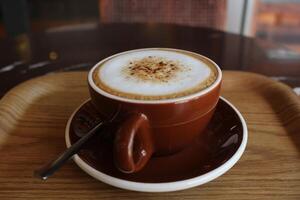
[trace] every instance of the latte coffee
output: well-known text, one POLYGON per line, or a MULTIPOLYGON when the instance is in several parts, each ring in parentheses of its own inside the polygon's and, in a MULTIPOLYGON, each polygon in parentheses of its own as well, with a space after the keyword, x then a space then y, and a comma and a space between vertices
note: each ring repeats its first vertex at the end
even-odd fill
POLYGON ((203 56, 190 52, 172 49, 144 49, 125 52, 114 56, 99 64, 93 72, 92 77, 93 81, 97 87, 104 91, 113 95, 125 98, 139 100, 154 100, 171 99, 190 95, 201 91, 213 84, 216 80, 218 76, 218 70, 212 62, 203 56))

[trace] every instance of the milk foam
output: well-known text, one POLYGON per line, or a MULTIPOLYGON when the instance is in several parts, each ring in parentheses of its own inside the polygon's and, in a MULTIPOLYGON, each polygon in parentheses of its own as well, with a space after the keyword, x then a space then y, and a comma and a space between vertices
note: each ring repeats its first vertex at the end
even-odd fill
MULTIPOLYGON (((136 96, 131 98, 137 98, 145 96, 151 97, 160 96, 162 97, 167 96, 171 96, 174 94, 184 94, 188 91, 192 91, 193 89, 198 88, 197 90, 201 90, 200 86, 203 85, 202 89, 207 86, 207 80, 211 79, 213 71, 205 62, 192 56, 174 51, 160 50, 143 50, 139 51, 129 52, 112 58, 104 63, 95 71, 94 80, 99 87, 105 90, 105 87, 109 88, 107 92, 113 91, 120 96, 126 96, 126 94, 136 96), (146 79, 127 73, 132 63, 145 59, 146 58, 161 59, 167 62, 175 63, 179 70, 171 73, 169 78, 161 81, 154 79, 146 79)), ((172 63, 171 66, 175 66, 172 63)))

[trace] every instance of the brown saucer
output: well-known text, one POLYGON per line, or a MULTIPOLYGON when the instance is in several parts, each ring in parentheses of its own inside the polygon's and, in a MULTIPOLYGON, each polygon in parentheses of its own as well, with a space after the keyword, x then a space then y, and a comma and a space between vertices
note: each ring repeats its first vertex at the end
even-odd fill
MULTIPOLYGON (((113 131, 116 125, 107 128, 105 133, 100 134, 87 144, 78 154, 79 158, 93 169, 115 178, 136 182, 149 183, 159 183, 179 181, 194 178, 215 170, 228 161, 237 151, 241 145, 246 130, 242 123, 242 118, 233 107, 233 106, 221 98, 218 103, 216 111, 205 133, 197 140, 186 149, 174 155, 159 157, 152 157, 146 167, 139 172, 132 174, 125 174, 117 170, 113 162, 112 147, 113 131)), ((102 118, 96 112, 91 103, 87 101, 73 115, 69 128, 69 140, 71 144, 77 141, 85 130, 82 130, 82 123, 88 123, 91 127, 102 118)))

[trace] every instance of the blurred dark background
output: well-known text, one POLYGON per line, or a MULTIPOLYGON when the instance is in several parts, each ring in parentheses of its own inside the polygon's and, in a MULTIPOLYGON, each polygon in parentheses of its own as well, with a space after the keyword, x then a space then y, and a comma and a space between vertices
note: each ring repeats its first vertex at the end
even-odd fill
POLYGON ((263 74, 284 82, 292 86, 300 86, 300 0, 167 0, 42 0, 0 0, 0 82, 2 86, 0 95, 18 83, 36 76, 59 71, 78 70, 87 70, 98 61, 117 52, 144 47, 163 47, 180 48, 196 52, 207 56, 214 60, 223 69, 250 71, 263 74))
POLYGON ((83 1, 77 0, 1 0, 0 21, 0 39, 8 35, 13 36, 27 32, 34 32, 43 31, 57 27, 81 25, 95 23, 114 23, 118 22, 125 23, 161 23, 176 24, 188 26, 208 27, 212 28, 246 35, 277 42, 283 43, 292 49, 300 52, 300 0, 242 0, 238 1, 230 0, 166 0, 162 1, 156 0, 87 0, 83 1))

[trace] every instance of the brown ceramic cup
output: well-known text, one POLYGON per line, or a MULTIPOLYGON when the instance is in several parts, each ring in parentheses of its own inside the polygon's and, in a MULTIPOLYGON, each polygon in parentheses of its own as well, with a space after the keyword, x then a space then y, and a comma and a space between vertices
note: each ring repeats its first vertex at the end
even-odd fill
POLYGON ((114 158, 116 166, 120 171, 127 173, 132 173, 141 170, 152 156, 162 156, 175 153, 185 148, 203 132, 212 116, 219 99, 222 76, 220 68, 211 60, 201 55, 183 50, 168 49, 172 51, 178 51, 182 53, 192 55, 200 59, 207 64, 215 67, 217 74, 216 80, 208 87, 200 91, 187 96, 172 99, 156 100, 139 100, 129 99, 113 95, 97 87, 93 80, 93 71, 100 65, 112 58, 121 54, 116 54, 101 61, 94 66, 90 71, 88 77, 88 84, 92 103, 98 111, 109 119, 114 118, 118 125, 118 129, 114 141, 114 158))

